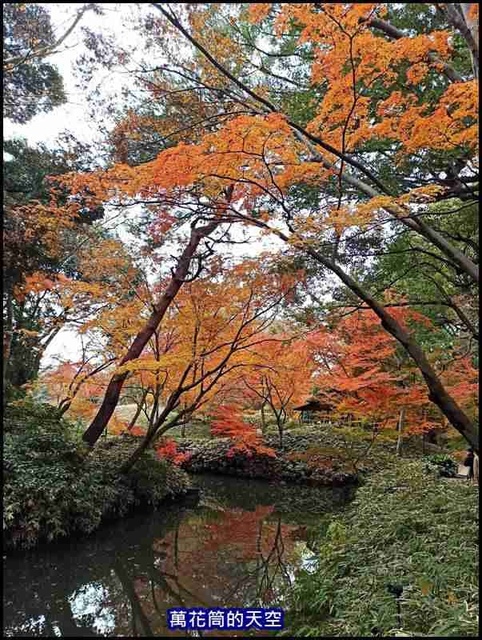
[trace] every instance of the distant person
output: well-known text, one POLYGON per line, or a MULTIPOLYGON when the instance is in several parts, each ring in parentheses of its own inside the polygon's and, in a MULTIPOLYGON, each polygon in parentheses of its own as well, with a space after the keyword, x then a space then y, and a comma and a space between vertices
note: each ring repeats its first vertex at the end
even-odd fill
POLYGON ((480 483, 479 482, 479 458, 478 454, 474 454, 473 471, 473 479, 476 484, 480 483))
MULTIPOLYGON (((474 453, 472 448, 469 448, 467 452, 467 456, 464 460, 463 464, 469 468, 467 479, 470 480, 474 478, 474 453)), ((477 470, 478 472, 478 467, 477 470)))

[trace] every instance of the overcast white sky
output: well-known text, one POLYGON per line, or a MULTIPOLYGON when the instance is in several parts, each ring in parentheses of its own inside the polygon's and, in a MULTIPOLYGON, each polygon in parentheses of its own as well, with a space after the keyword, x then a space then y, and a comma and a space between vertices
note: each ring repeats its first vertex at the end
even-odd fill
MULTIPOLYGON (((90 142, 100 141, 98 130, 98 122, 90 117, 85 94, 77 86, 78 79, 74 70, 74 61, 85 51, 80 27, 85 26, 95 30, 108 21, 110 28, 116 30, 125 37, 121 19, 126 10, 126 5, 103 5, 106 15, 98 16, 92 12, 87 12, 75 30, 64 43, 61 52, 49 58, 49 62, 56 65, 62 74, 66 93, 68 97, 67 102, 47 113, 40 113, 23 125, 4 120, 4 138, 23 137, 32 145, 43 143, 54 148, 56 140, 63 131, 72 132, 79 141, 90 142)), ((80 355, 80 342, 76 331, 67 328, 62 330, 48 347, 42 361, 42 367, 52 364, 59 358, 77 359, 80 355)), ((83 3, 40 3, 50 11, 52 24, 57 34, 62 34, 74 18, 76 13, 83 3)), ((112 73, 103 84, 107 94, 118 86, 118 80, 112 73)))
MULTIPOLYGON (((139 8, 139 3, 117 3, 113 4, 101 4, 105 15, 99 16, 90 11, 85 14, 76 29, 63 44, 62 51, 49 58, 49 62, 57 66, 63 77, 65 90, 68 98, 66 103, 47 113, 39 114, 23 125, 4 120, 4 138, 23 137, 32 145, 43 143, 55 148, 58 136, 65 131, 72 132, 79 141, 91 143, 101 143, 102 137, 99 131, 99 125, 109 123, 99 121, 99 116, 90 117, 86 94, 77 86, 78 80, 74 67, 75 60, 86 50, 82 42, 81 25, 100 33, 114 33, 123 46, 134 52, 136 56, 142 57, 142 41, 136 38, 135 30, 126 28, 124 24, 131 25, 139 11, 144 11, 148 8, 145 3, 139 8)), ((49 366, 60 359, 77 359, 80 355, 80 341, 75 330, 64 328, 48 347, 42 361, 42 367, 49 366)), ((83 3, 40 3, 49 10, 53 26, 57 34, 61 35, 71 23, 76 13, 83 3)), ((125 76, 103 70, 96 78, 96 82, 102 81, 102 90, 105 100, 114 100, 125 81, 125 76)), ((249 245, 250 254, 280 246, 280 240, 264 237, 260 240, 256 231, 249 234, 254 239, 249 245)), ((246 246, 235 245, 230 247, 229 253, 239 256, 246 253, 246 246)), ((126 235, 121 233, 121 237, 125 241, 126 235)))
MULTIPOLYGON (((95 31, 105 32, 106 28, 111 31, 118 34, 122 42, 136 44, 134 31, 127 32, 123 25, 124 20, 131 12, 133 3, 123 4, 101 4, 106 15, 99 16, 91 11, 85 13, 81 21, 63 44, 60 52, 48 58, 49 63, 56 65, 62 75, 67 96, 67 102, 47 113, 39 114, 23 125, 4 120, 4 134, 6 138, 17 136, 25 137, 31 144, 45 143, 54 147, 56 139, 62 131, 67 130, 75 134, 80 141, 90 142, 99 139, 98 130, 99 121, 89 116, 85 94, 77 85, 78 79, 74 69, 74 61, 87 50, 83 44, 81 28, 86 27, 95 31)), ((48 9, 55 32, 60 36, 72 22, 78 10, 85 3, 39 3, 48 9)), ((106 95, 120 87, 119 76, 104 71, 102 79, 106 95)))

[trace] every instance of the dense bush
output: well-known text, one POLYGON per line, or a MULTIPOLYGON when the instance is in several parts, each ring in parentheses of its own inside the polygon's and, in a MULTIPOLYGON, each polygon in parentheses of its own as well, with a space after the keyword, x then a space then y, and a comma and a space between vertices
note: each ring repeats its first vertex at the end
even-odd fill
POLYGON ((204 443, 186 439, 179 443, 179 450, 189 452, 189 457, 182 464, 182 468, 193 473, 209 473, 270 480, 280 480, 302 484, 339 486, 352 483, 357 481, 357 477, 336 455, 325 465, 316 466, 310 465, 307 461, 279 452, 276 457, 259 453, 247 455, 243 451, 238 451, 233 455, 229 455, 233 442, 228 439, 218 438, 204 443))
POLYGON ((184 492, 189 486, 188 477, 183 471, 157 459, 153 453, 147 452, 127 475, 118 475, 119 466, 130 455, 137 443, 135 439, 129 437, 110 439, 99 444, 91 455, 87 455, 74 428, 66 421, 57 419, 52 407, 40 405, 21 409, 8 409, 5 418, 6 431, 4 440, 4 542, 9 547, 29 547, 42 540, 49 541, 77 532, 87 533, 93 531, 106 519, 121 516, 139 505, 157 506, 166 497, 184 492))
POLYGON ((454 477, 457 475, 458 465, 454 459, 448 455, 444 454, 434 454, 425 457, 425 466, 428 471, 433 471, 441 477, 454 477))
POLYGON ((477 488, 458 481, 438 478, 433 474, 427 474, 421 461, 401 461, 383 473, 374 475, 358 491, 355 499, 345 512, 328 520, 317 536, 317 565, 313 570, 302 572, 295 584, 290 614, 285 617, 289 622, 288 635, 335 636, 477 636, 478 592, 477 568, 478 564, 477 488), (396 590, 400 588, 401 626, 397 618, 396 590))

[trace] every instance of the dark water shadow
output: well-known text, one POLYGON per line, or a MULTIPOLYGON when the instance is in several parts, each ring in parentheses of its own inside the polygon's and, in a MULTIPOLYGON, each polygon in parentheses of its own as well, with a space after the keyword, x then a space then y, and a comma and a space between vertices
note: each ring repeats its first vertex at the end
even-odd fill
MULTIPOLYGON (((194 481, 203 488, 201 501, 196 505, 169 504, 158 513, 139 513, 108 525, 87 538, 74 539, 27 552, 8 554, 4 561, 4 636, 16 637, 183 636, 183 632, 170 632, 166 625, 166 610, 174 606, 201 607, 282 606, 299 569, 306 566, 313 554, 306 543, 306 528, 326 512, 341 508, 351 498, 352 490, 319 489, 289 485, 274 486, 266 483, 232 478, 195 476, 194 481)), ((232 637, 237 634, 231 631, 226 634, 232 637)), ((223 635, 218 630, 211 635, 223 635)))

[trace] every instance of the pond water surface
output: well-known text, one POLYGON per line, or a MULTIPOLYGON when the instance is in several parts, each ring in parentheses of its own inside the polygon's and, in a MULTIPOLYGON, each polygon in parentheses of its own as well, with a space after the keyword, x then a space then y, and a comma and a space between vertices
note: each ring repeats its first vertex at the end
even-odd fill
MULTIPOLYGON (((187 503, 172 504, 155 513, 138 513, 105 526, 90 536, 42 547, 26 552, 7 553, 4 557, 4 636, 24 637, 101 636, 185 636, 185 631, 169 631, 165 612, 171 607, 282 607, 300 568, 309 568, 315 557, 307 542, 307 527, 319 521, 321 515, 339 508, 351 498, 352 489, 315 488, 290 485, 273 485, 258 481, 223 477, 196 476, 193 483, 202 488, 202 499, 195 505, 187 503)), ((223 632, 231 637, 248 632, 223 632)), ((194 635, 210 636, 209 632, 190 632, 194 635)), ((268 637, 275 632, 257 632, 268 637)), ((210 635, 224 635, 219 630, 210 635)))

